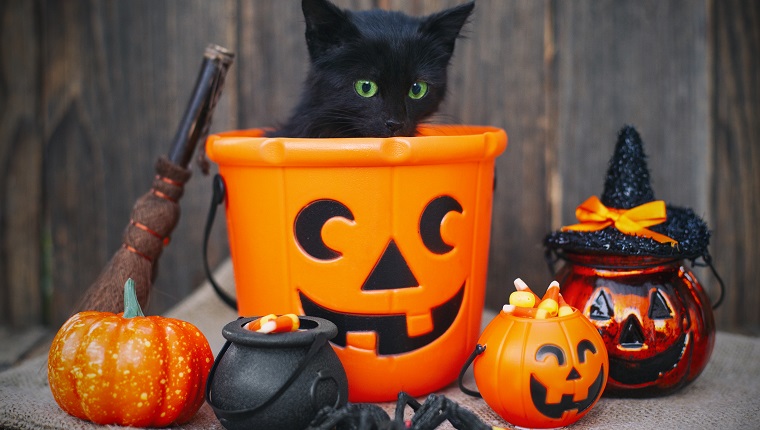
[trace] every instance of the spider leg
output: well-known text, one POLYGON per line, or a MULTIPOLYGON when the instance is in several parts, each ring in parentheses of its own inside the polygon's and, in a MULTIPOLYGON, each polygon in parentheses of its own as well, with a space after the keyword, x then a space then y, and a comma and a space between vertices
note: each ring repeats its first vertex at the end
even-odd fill
POLYGON ((398 396, 395 413, 394 420, 399 423, 403 423, 406 406, 410 406, 415 412, 421 407, 421 404, 412 396, 405 392, 401 391, 398 396))
POLYGON ((370 415, 370 414, 365 411, 363 411, 360 416, 360 419, 358 429, 365 430, 377 430, 377 422, 374 421, 370 415))
POLYGON ((445 402, 449 400, 442 395, 430 394, 422 405, 416 411, 412 419, 412 429, 419 430, 431 430, 436 428, 442 423, 448 419, 448 409, 449 405, 445 402))
POLYGON ((485 424, 472 412, 453 401, 442 395, 430 394, 422 405, 415 408, 415 413, 411 421, 411 428, 414 430, 431 430, 436 429, 439 425, 448 420, 456 429, 463 430, 492 430, 492 427, 485 424))
POLYGON ((418 402, 415 398, 404 392, 400 392, 398 396, 394 423, 403 424, 404 412, 407 405, 414 410, 414 414, 411 419, 411 429, 416 430, 434 430, 445 421, 449 421, 457 430, 492 430, 492 427, 485 424, 472 412, 453 401, 442 395, 430 394, 423 403, 418 402))
POLYGON ((455 402, 441 395, 446 406, 445 408, 445 414, 450 423, 457 429, 462 430, 492 430, 492 427, 484 423, 471 411, 459 405, 455 402))
POLYGON ((318 412, 307 428, 306 430, 330 430, 336 427, 340 423, 349 417, 351 412, 348 410, 348 406, 338 409, 328 406, 323 407, 318 412))
POLYGON ((389 418, 383 409, 376 405, 372 404, 352 404, 350 403, 338 410, 328 406, 323 408, 319 411, 306 430, 373 430, 380 429, 382 424, 389 422, 389 418))
POLYGON ((372 404, 356 404, 354 405, 360 412, 360 424, 357 430, 379 430, 385 428, 390 421, 390 418, 386 412, 379 406, 372 404))

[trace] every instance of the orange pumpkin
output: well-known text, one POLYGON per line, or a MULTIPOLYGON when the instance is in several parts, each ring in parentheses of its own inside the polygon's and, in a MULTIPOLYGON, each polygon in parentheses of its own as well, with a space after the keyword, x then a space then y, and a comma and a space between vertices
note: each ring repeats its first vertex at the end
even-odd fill
POLYGON ((69 319, 58 332, 53 341, 48 358, 48 379, 54 399, 63 410, 74 416, 100 424, 113 424, 143 427, 161 427, 185 422, 191 419, 203 403, 205 382, 213 362, 213 355, 206 339, 198 329, 188 322, 157 316, 145 317, 139 307, 134 291, 134 284, 130 278, 125 287, 125 312, 121 314, 93 311, 80 312, 69 319))
POLYGON ((478 344, 486 347, 473 363, 476 383, 483 398, 490 407, 507 421, 520 427, 537 428, 554 428, 566 426, 575 422, 587 413, 602 395, 608 376, 608 357, 604 342, 596 329, 577 309, 568 315, 544 319, 524 318, 502 312, 489 324, 480 337, 478 344))

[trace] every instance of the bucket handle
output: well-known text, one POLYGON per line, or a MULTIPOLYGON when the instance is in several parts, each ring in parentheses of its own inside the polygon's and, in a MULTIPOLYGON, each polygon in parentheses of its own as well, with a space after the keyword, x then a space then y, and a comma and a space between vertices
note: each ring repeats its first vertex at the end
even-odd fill
POLYGON ((486 349, 486 345, 476 344, 474 349, 463 366, 460 372, 458 379, 458 384, 461 391, 466 394, 473 397, 482 398, 481 394, 478 391, 472 390, 464 386, 463 380, 466 372, 477 356, 483 353, 486 349))
POLYGON ((221 175, 217 174, 213 177, 212 186, 212 198, 210 207, 204 231, 203 248, 203 260, 206 277, 215 291, 222 301, 233 309, 237 310, 237 302, 235 298, 231 296, 220 287, 212 275, 208 260, 208 242, 218 206, 222 204, 225 200, 226 188, 224 181, 221 175))
POLYGON ((720 291, 718 299, 712 304, 712 309, 714 310, 718 308, 722 303, 725 296, 725 292, 726 288, 723 280, 717 271, 712 262, 712 256, 706 251, 701 257, 705 263, 697 263, 696 258, 692 260, 692 266, 705 267, 705 266, 709 267, 711 271, 719 283, 720 291))
MULTIPOLYGON (((306 367, 312 360, 323 346, 327 343, 327 338, 324 334, 318 333, 315 338, 304 357, 301 361, 298 366, 280 388, 266 400, 253 408, 237 410, 226 410, 218 408, 212 403, 211 394, 211 382, 214 376, 219 363, 232 343, 228 339, 216 358, 206 382, 205 395, 206 402, 211 406, 217 416, 228 419, 236 419, 249 417, 276 401, 295 381, 303 372, 306 367)), ((325 376, 321 371, 318 377, 325 379, 332 376, 325 376)), ((312 388, 309 395, 314 396, 314 388, 312 388)), ((336 404, 339 404, 341 400, 339 395, 336 404)), ((312 397, 312 403, 315 401, 312 397)))

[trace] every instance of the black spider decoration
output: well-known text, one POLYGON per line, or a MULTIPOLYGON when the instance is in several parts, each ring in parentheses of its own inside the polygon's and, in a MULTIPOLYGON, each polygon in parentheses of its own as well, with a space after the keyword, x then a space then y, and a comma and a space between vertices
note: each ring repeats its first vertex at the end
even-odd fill
POLYGON ((498 428, 486 425, 481 421, 470 411, 460 406, 455 402, 442 395, 430 394, 424 403, 419 403, 415 398, 404 392, 399 392, 394 419, 391 419, 383 409, 373 404, 354 404, 350 403, 340 408, 326 407, 319 411, 307 430, 433 430, 447 420, 457 429, 464 430, 493 430, 498 428), (407 405, 414 410, 414 414, 408 422, 404 421, 404 415, 407 405))

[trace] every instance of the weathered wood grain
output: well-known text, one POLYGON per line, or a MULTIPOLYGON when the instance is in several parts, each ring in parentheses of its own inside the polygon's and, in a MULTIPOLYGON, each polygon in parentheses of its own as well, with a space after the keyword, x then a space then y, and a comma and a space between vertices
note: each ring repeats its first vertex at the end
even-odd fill
POLYGON ((308 57, 304 39, 304 21, 299 2, 281 1, 269 1, 265 2, 250 0, 240 2, 236 24, 239 36, 237 47, 238 58, 236 60, 238 95, 239 99, 238 122, 242 128, 273 127, 286 120, 289 113, 298 100, 307 69, 308 57))
POLYGON ((42 199, 42 135, 40 130, 39 101, 40 88, 34 72, 40 69, 39 58, 40 43, 37 35, 38 25, 35 19, 37 7, 33 2, 17 1, 0 2, 0 57, 6 60, 0 62, 0 203, 0 302, 0 325, 21 328, 41 323, 44 319, 42 285, 40 276, 42 265, 41 253, 42 199))
POLYGON ((550 227, 547 218, 549 207, 546 194, 546 153, 549 144, 548 135, 549 112, 544 95, 546 80, 544 50, 544 17, 547 12, 545 2, 521 2, 479 1, 465 38, 458 43, 452 65, 450 96, 443 107, 443 112, 451 116, 451 121, 469 124, 487 124, 504 128, 508 135, 508 148, 497 160, 497 185, 495 189, 487 292, 486 301, 489 307, 499 308, 508 301, 515 278, 521 277, 538 291, 543 291, 550 281, 543 259, 542 239, 550 227))
MULTIPOLYGON (((210 41, 229 46, 235 33, 227 21, 234 13, 232 2, 72 2, 42 2, 43 121, 46 131, 47 210, 52 232, 52 281, 54 286, 53 321, 61 322, 121 242, 121 236, 135 200, 149 189, 154 174, 153 165, 158 156, 165 154, 193 87, 204 49, 210 41)), ((182 203, 182 219, 160 261, 161 270, 153 291, 150 312, 160 312, 187 295, 203 279, 200 252, 202 226, 210 199, 210 180, 199 175, 188 184, 182 203)), ((229 101, 223 98, 216 116, 216 127, 231 128, 229 101)), ((227 91, 235 93, 234 84, 227 91)))
POLYGON ((558 123, 558 167, 562 181, 562 223, 574 223, 574 208, 589 196, 601 194, 608 163, 613 151, 619 129, 625 124, 635 125, 644 140, 655 196, 672 204, 691 207, 699 214, 707 213, 706 176, 708 138, 707 71, 706 8, 701 3, 648 1, 634 2, 596 1, 565 2, 557 1, 556 20, 558 123))
POLYGON ((706 190, 710 197, 713 237, 711 248, 715 263, 727 286, 727 295, 724 303, 716 313, 719 328, 740 328, 755 335, 760 334, 760 254, 757 247, 760 242, 760 126, 760 6, 757 2, 736 1, 710 1, 711 22, 710 35, 712 65, 710 69, 711 79, 710 115, 712 120, 709 175, 711 179, 706 190))
MULTIPOLYGON (((542 238, 547 232, 574 221, 573 209, 589 195, 600 194, 618 129, 627 122, 636 126, 644 139, 656 196, 676 205, 692 207, 707 220, 714 233, 710 250, 729 290, 725 305, 716 313, 719 329, 758 332, 760 299, 758 257, 760 203, 759 102, 760 8, 753 2, 628 1, 478 0, 473 18, 457 45, 450 72, 450 89, 437 121, 495 125, 507 130, 510 145, 498 161, 498 185, 495 191, 487 304, 496 309, 505 302, 518 275, 541 292, 551 279, 543 261, 542 238)), ((0 2, 0 251, 0 325, 31 326, 47 319, 53 325, 60 324, 118 246, 134 201, 150 187, 155 159, 166 152, 193 85, 205 45, 214 41, 237 53, 211 131, 268 126, 284 121, 298 98, 308 65, 299 1, 224 0, 91 2, 86 0, 0 2), (50 308, 43 306, 47 294, 52 300, 50 308)), ((183 298, 203 279, 200 245, 210 198, 210 179, 196 170, 181 201, 182 217, 162 258, 149 312, 159 313, 183 298)), ((339 6, 360 9, 383 6, 422 16, 460 3, 464 0, 335 0, 339 6)), ((224 219, 220 216, 215 226, 209 252, 215 266, 228 252, 224 219)), ((702 270, 699 277, 715 292, 710 273, 702 270)))
MULTIPOLYGON (((576 222, 574 212, 577 205, 592 195, 601 195, 608 166, 617 138, 617 133, 626 123, 635 126, 643 139, 655 197, 673 205, 692 208, 711 225, 709 178, 710 117, 708 98, 708 42, 707 31, 708 13, 706 4, 680 1, 663 2, 651 1, 633 2, 597 1, 562 2, 553 2, 556 17, 555 32, 557 55, 556 101, 557 105, 556 142, 556 171, 559 179, 551 184, 550 195, 557 197, 552 218, 554 228, 576 222)), ((718 297, 710 273, 696 267, 696 272, 713 297, 718 297)))

